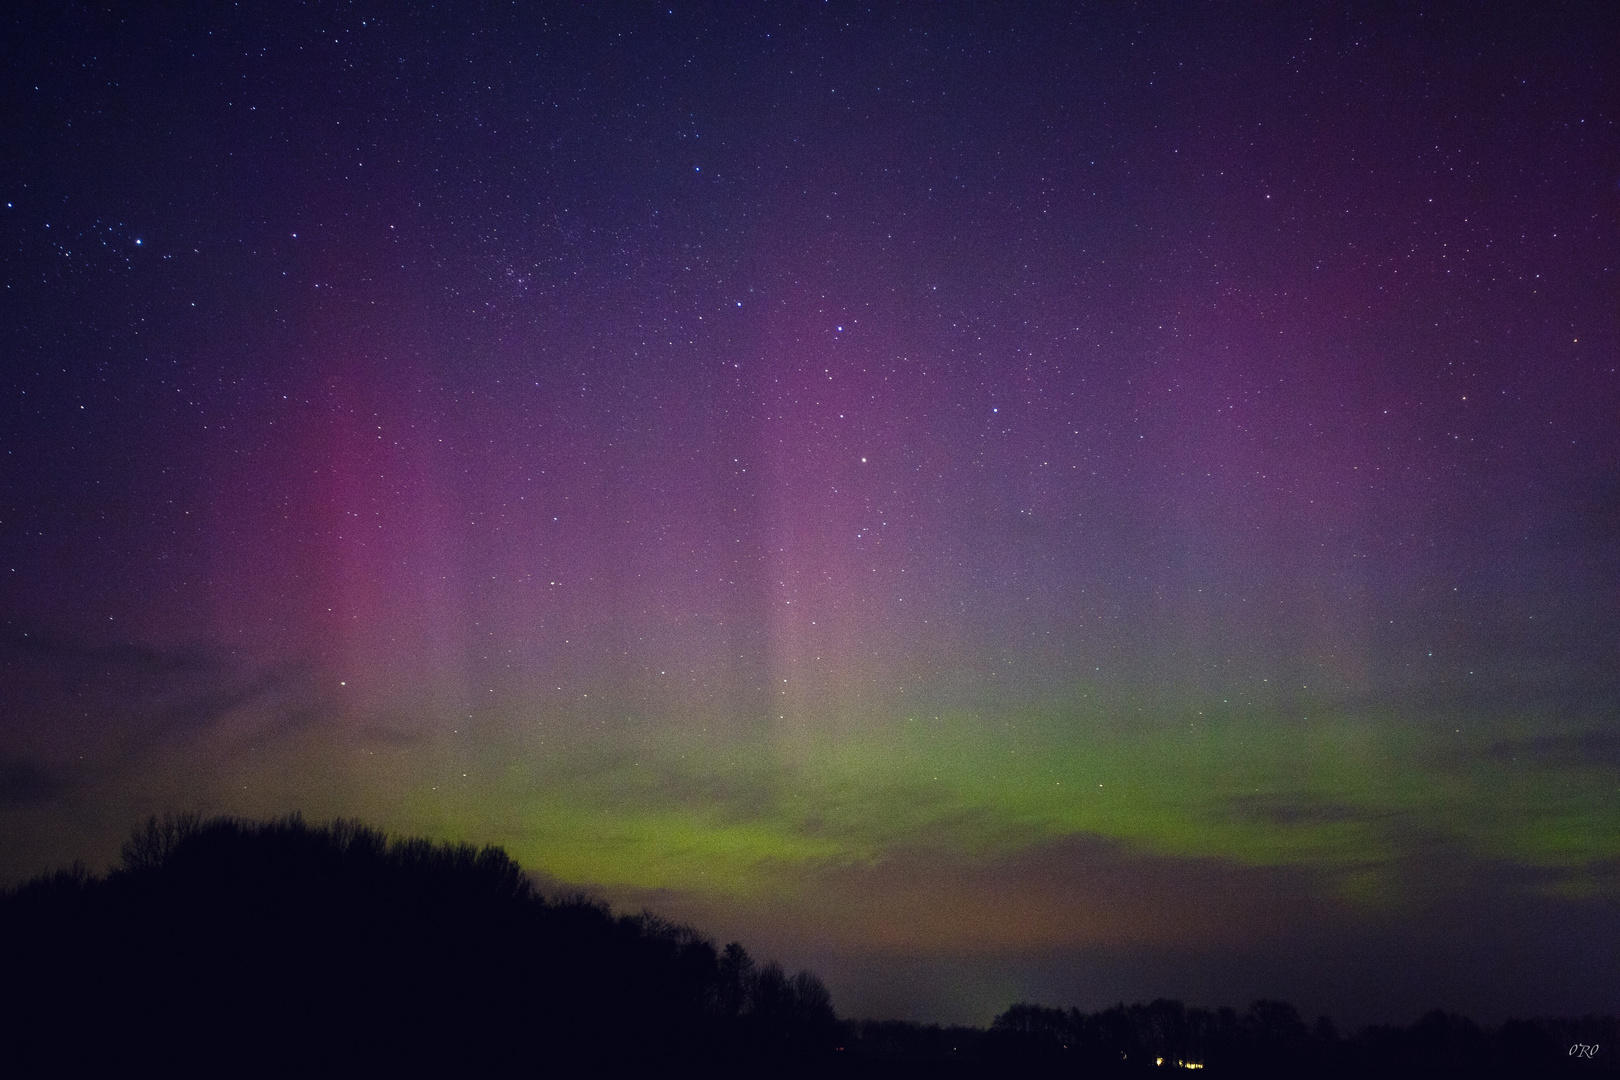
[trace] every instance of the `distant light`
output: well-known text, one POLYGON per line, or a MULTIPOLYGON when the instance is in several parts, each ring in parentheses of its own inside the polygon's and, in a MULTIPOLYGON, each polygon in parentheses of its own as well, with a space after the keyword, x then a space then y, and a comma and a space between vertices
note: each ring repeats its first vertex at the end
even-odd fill
POLYGON ((134 241, 137 246, 141 246, 143 242, 139 237, 134 241))

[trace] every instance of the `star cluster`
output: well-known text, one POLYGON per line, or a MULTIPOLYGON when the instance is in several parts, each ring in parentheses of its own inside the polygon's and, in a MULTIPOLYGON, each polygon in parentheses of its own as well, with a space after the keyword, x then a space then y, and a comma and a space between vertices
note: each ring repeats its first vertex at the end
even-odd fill
POLYGON ((1614 34, 1598 9, 1352 12, 1097 5, 1075 8, 437 9, 338 4, 301 9, 26 12, 7 17, 0 181, 0 520, 5 718, 0 724, 0 861, 13 881, 57 860, 105 858, 133 818, 166 808, 355 815, 389 828, 500 844, 549 879, 747 933, 826 971, 844 1009, 982 1021, 1015 996, 1294 996, 1351 1018, 1454 1001, 1479 1012, 1595 1007, 1615 983, 1591 961, 1620 891, 1620 487, 1614 34), (1419 956, 1395 991, 1376 974, 1394 956, 1419 956), (1528 959, 1528 926, 1566 926, 1528 959), (1297 964, 1300 939, 1332 960, 1297 964))

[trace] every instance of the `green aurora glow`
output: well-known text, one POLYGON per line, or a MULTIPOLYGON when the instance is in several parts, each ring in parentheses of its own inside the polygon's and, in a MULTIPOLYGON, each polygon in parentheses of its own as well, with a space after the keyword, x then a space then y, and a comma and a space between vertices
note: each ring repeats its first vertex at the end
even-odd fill
POLYGON ((1074 836, 1106 837, 1147 855, 1221 859, 1243 865, 1303 868, 1368 903, 1397 897, 1402 861, 1437 846, 1479 860, 1506 860, 1554 872, 1550 888, 1579 895, 1603 886, 1590 872, 1620 855, 1620 806, 1611 769, 1574 760, 1542 760, 1514 749, 1557 743, 1547 723, 1525 718, 1471 724, 1321 710, 1294 718, 1213 699, 1111 708, 1091 689, 1063 703, 993 714, 921 709, 855 724, 786 725, 754 741, 726 741, 698 732, 645 731, 627 738, 635 746, 609 751, 600 740, 560 731, 529 735, 515 722, 476 724, 479 736, 422 757, 374 750, 369 768, 352 778, 378 812, 397 826, 447 835, 479 834, 507 846, 525 865, 564 881, 739 895, 769 893, 784 870, 881 862, 898 851, 930 848, 970 860, 992 858, 1074 836), (413 772, 412 797, 393 806, 385 794, 413 772))

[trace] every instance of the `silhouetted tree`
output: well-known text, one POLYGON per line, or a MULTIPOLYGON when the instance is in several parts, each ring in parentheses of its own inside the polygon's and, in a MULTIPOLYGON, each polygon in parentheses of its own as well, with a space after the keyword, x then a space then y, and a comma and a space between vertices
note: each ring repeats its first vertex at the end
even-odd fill
POLYGON ((1193 1008, 1167 998, 1088 1013, 1020 1002, 996 1018, 989 1031, 887 1022, 839 1023, 826 988, 812 973, 759 964, 736 941, 720 949, 696 931, 647 914, 619 915, 587 896, 545 897, 501 849, 397 839, 349 820, 311 827, 296 815, 267 823, 171 814, 134 830, 117 867, 101 878, 79 865, 41 876, 0 897, 0 1063, 16 1074, 130 1071, 284 1075, 313 1071, 475 1074, 688 1071, 777 1075, 842 1071, 875 1075, 1155 1076, 1179 1062, 1204 1065, 1206 1077, 1599 1076, 1620 1074, 1616 1017, 1511 1021, 1492 1031, 1451 1013, 1431 1012, 1409 1027, 1372 1027, 1344 1039, 1324 1016, 1310 1028, 1286 1002, 1258 1000, 1245 1012, 1193 1008))
POLYGON ((269 822, 173 815, 145 822, 123 847, 121 865, 101 879, 78 867, 39 878, 0 898, 0 1016, 10 1062, 54 1072, 146 1067, 239 1074, 353 1070, 473 1072, 659 1065, 782 1071, 829 1051, 838 1029, 825 988, 808 972, 788 979, 775 964, 760 970, 739 944, 721 953, 703 935, 649 915, 619 916, 587 898, 546 899, 501 849, 394 839, 352 821, 312 827, 296 816, 269 822))
POLYGON ((165 865, 182 842, 194 836, 201 828, 201 817, 194 813, 167 813, 160 821, 156 816, 150 817, 144 825, 136 828, 121 848, 122 868, 130 872, 154 871, 165 865))

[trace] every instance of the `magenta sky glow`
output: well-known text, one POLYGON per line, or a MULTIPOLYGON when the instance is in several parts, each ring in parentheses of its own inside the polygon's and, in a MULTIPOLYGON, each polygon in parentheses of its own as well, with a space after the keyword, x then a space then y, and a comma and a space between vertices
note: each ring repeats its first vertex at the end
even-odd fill
POLYGON ((1598 9, 1356 11, 1135 7, 866 9, 399 11, 386 7, 16 16, 6 31, 0 337, 0 868, 10 882, 75 858, 104 863, 134 820, 163 809, 357 816, 388 829, 503 845, 546 881, 657 909, 824 973, 845 1013, 982 1021, 1020 997, 1092 1008, 1135 995, 1231 1005, 1270 995, 1356 1023, 1444 1006, 1494 1016, 1612 1008, 1619 846, 1620 440, 1614 264, 1617 161, 1612 17, 1598 9))

